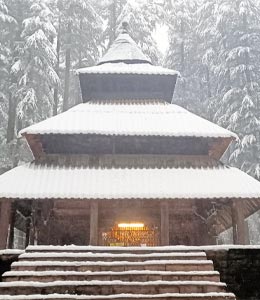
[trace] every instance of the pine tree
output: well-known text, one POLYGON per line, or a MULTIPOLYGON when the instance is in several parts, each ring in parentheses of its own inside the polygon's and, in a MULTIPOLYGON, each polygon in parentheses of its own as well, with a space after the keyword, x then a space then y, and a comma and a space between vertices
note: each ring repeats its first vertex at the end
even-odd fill
POLYGON ((105 52, 120 32, 123 22, 127 22, 129 24, 128 29, 131 36, 139 45, 144 53, 145 53, 151 58, 154 63, 157 63, 160 56, 160 54, 157 48, 157 44, 152 33, 155 31, 157 25, 161 22, 162 10, 162 5, 153 0, 148 2, 137 0, 138 1, 116 0, 103 0, 98 3, 97 8, 105 22, 106 26, 102 36, 103 46, 103 52, 105 52))
POLYGON ((180 72, 180 77, 178 80, 173 100, 173 102, 185 107, 199 114, 203 114, 203 106, 201 102, 204 98, 202 95, 202 84, 201 67, 199 37, 196 31, 197 23, 197 19, 196 15, 197 5, 195 1, 180 1, 182 0, 174 1, 169 1, 171 0, 165 2, 165 22, 169 29, 169 48, 165 60, 165 66, 175 69, 180 72))
POLYGON ((158 63, 158 61, 160 54, 157 47, 157 44, 152 33, 156 31, 156 27, 161 21, 161 17, 163 13, 163 9, 162 5, 153 0, 148 2, 138 0, 140 1, 127 1, 122 10, 120 15, 119 15, 116 23, 117 27, 117 32, 119 32, 121 25, 125 20, 129 25, 129 33, 133 38, 139 45, 144 53, 149 57, 150 57, 153 63, 158 63))
POLYGON ((0 1, 0 27, 1 31, 0 54, 0 99, 0 167, 3 166, 5 170, 13 166, 14 148, 15 127, 16 109, 16 100, 13 96, 13 92, 15 88, 14 81, 11 72, 11 66, 15 58, 15 48, 16 34, 18 26, 16 19, 13 15, 13 10, 9 8, 13 4, 12 1, 4 2, 6 1, 0 1))
POLYGON ((259 60, 260 62, 259 46, 260 10, 255 0, 239 0, 232 2, 225 0, 217 2, 216 11, 216 28, 219 33, 219 45, 217 63, 215 70, 218 80, 218 97, 220 100, 219 107, 214 118, 222 125, 238 133, 241 140, 234 145, 230 158, 230 162, 256 177, 260 178, 260 137, 259 133, 260 117, 259 106, 260 88, 259 84, 260 76, 259 60))
POLYGON ((212 121, 213 121, 215 113, 217 109, 218 104, 218 100, 216 96, 217 92, 217 79, 214 72, 218 50, 218 33, 216 30, 215 8, 216 4, 216 0, 203 0, 195 13, 195 17, 197 21, 196 32, 198 38, 199 68, 199 75, 201 79, 200 90, 201 99, 203 104, 206 117, 212 121))
POLYGON ((52 13, 46 3, 40 0, 28 2, 30 4, 28 17, 23 20, 23 29, 21 33, 21 43, 19 53, 16 61, 12 67, 12 71, 17 78, 17 88, 16 95, 18 99, 18 117, 22 122, 21 126, 25 126, 50 116, 51 108, 53 104, 53 88, 60 81, 54 69, 56 61, 56 57, 53 42, 56 37, 56 31, 52 23, 52 13))
POLYGON ((101 30, 102 23, 90 1, 86 0, 58 0, 58 7, 60 15, 62 52, 64 51, 65 68, 64 83, 63 111, 67 110, 74 103, 70 103, 70 89, 73 82, 71 79, 71 72, 75 69, 84 65, 82 64, 93 64, 99 55, 99 37, 101 30))
POLYGON ((99 1, 94 4, 98 13, 104 21, 105 25, 102 34, 101 39, 103 42, 103 51, 106 51, 113 42, 117 36, 118 18, 127 2, 127 0, 103 0, 99 1))
MULTIPOLYGON (((9 92, 10 94, 8 80, 9 82, 10 60, 11 48, 10 37, 13 26, 16 23, 14 18, 10 14, 7 6, 5 2, 2 0, 0 2, 0 28, 1 32, 0 55, 0 112, 0 128, 6 128, 6 121, 8 121, 8 106, 9 92)), ((0 134, 0 144, 5 138, 5 133, 0 134)))

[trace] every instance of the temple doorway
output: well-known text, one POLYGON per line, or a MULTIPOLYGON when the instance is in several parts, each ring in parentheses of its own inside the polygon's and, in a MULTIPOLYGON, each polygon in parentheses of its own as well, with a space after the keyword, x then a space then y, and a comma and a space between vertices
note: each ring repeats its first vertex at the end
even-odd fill
POLYGON ((132 246, 159 246, 159 239, 158 228, 153 226, 149 226, 143 223, 117 223, 111 230, 102 233, 102 244, 105 246, 125 246, 123 247, 132 246))

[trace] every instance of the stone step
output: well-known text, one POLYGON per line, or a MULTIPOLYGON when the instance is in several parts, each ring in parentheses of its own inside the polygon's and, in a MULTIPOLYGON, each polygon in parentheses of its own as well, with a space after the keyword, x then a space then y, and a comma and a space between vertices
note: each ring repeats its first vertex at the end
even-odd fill
POLYGON ((134 270, 145 270, 168 271, 214 271, 213 262, 208 260, 149 260, 141 262, 117 261, 111 262, 95 261, 97 262, 75 261, 39 261, 35 260, 33 261, 20 261, 13 263, 11 267, 12 271, 49 271, 53 270, 60 271, 90 271, 94 272, 107 271, 111 271, 118 272, 134 270))
POLYGON ((220 280, 219 273, 216 271, 209 271, 211 272, 203 271, 174 272, 166 271, 136 271, 114 272, 86 272, 64 271, 45 271, 41 272, 33 271, 12 271, 6 272, 3 276, 3 282, 20 281, 38 281, 42 282, 61 281, 70 280, 68 281, 101 280, 107 281, 112 280, 130 281, 128 282, 137 281, 143 282, 159 280, 172 281, 210 281, 219 282, 220 280))
POLYGON ((34 261, 32 260, 44 261, 48 260, 49 261, 99 261, 101 260, 105 262, 116 261, 134 261, 159 260, 206 260, 207 258, 205 252, 180 252, 158 253, 144 253, 140 254, 124 253, 115 253, 117 254, 109 253, 97 253, 87 252, 83 253, 67 252, 46 252, 48 253, 40 252, 34 252, 30 253, 27 252, 19 256, 19 261, 34 261))
POLYGON ((106 252, 111 253, 132 253, 136 254, 155 253, 180 252, 204 252, 203 247, 193 246, 169 246, 147 247, 124 247, 92 246, 84 246, 66 245, 64 246, 29 246, 26 248, 26 252, 64 252, 71 252, 78 253, 83 252, 102 253, 106 252))
POLYGON ((0 295, 0 300, 62 300, 121 300, 165 300, 223 300, 235 300, 235 295, 231 293, 199 293, 195 294, 185 293, 181 294, 177 293, 157 294, 153 295, 138 294, 122 294, 103 296, 86 295, 64 294, 58 294, 54 294, 42 295, 43 294, 27 295, 0 295))
POLYGON ((19 295, 42 294, 54 294, 52 293, 64 294, 68 293, 80 295, 104 295, 127 294, 144 294, 149 295, 153 294, 174 293, 207 293, 214 292, 218 293, 225 292, 226 287, 225 283, 205 281, 160 281, 138 282, 108 281, 56 281, 52 282, 20 281, 14 281, 10 282, 4 282, 0 283, 0 295, 19 295))

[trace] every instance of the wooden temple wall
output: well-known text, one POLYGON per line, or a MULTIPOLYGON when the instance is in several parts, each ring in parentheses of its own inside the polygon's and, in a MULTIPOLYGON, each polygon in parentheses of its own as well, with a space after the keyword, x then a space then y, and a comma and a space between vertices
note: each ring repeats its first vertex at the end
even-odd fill
POLYGON ((0 248, 12 248, 14 239, 14 225, 17 229, 17 217, 22 214, 26 215, 23 228, 18 228, 26 233, 25 245, 32 244, 43 244, 62 245, 66 244, 87 245, 104 245, 104 234, 110 231, 119 223, 143 223, 157 233, 155 245, 206 245, 215 244, 219 228, 226 226, 225 228, 233 227, 234 244, 248 244, 249 238, 245 218, 250 215, 247 209, 249 200, 232 200, 226 201, 226 205, 219 212, 217 221, 210 218, 206 219, 202 212, 208 211, 211 204, 207 199, 201 200, 137 200, 133 199, 125 200, 101 200, 97 201, 65 199, 53 200, 13 201, 5 199, 0 200, 0 248))
POLYGON ((104 245, 103 234, 109 231, 118 223, 143 223, 152 229, 158 231, 158 245, 195 245, 208 244, 207 228, 200 218, 194 215, 194 201, 190 200, 163 201, 159 200, 147 200, 141 201, 132 199, 127 201, 121 200, 108 200, 98 201, 76 200, 54 200, 52 207, 45 204, 43 200, 40 204, 41 208, 41 217, 37 216, 37 234, 37 243, 42 244, 50 244, 57 245, 70 244, 87 245, 89 244, 104 245))

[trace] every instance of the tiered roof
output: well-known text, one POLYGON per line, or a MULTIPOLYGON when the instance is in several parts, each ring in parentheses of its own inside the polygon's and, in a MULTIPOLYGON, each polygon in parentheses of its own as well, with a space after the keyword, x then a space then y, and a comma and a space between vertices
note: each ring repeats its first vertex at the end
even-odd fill
POLYGON ((22 135, 31 134, 90 134, 115 135, 150 136, 188 137, 219 138, 225 138, 236 139, 238 135, 194 114, 179 106, 159 101, 106 101, 95 102, 80 104, 65 112, 24 129, 21 132, 22 135))
POLYGON ((122 62, 117 62, 119 63, 104 63, 104 64, 86 68, 82 68, 77 71, 77 74, 126 74, 147 75, 180 75, 177 71, 161 67, 162 66, 155 66, 148 63, 135 63, 131 64, 122 62))
POLYGON ((80 166, 76 167, 72 165, 61 166, 54 164, 40 164, 32 163, 22 166, 20 166, 8 172, 0 177, 0 198, 19 199, 82 199, 86 200, 95 199, 101 199, 105 200, 110 199, 169 199, 173 200, 178 199, 217 199, 221 198, 232 199, 246 198, 254 199, 260 197, 260 184, 255 179, 243 172, 237 169, 224 166, 209 167, 183 168, 93 168, 80 166), (16 185, 14 190, 14 181, 16 185))
MULTIPOLYGON (((213 162, 211 157, 204 155, 203 163, 199 164, 200 158, 196 156, 197 164, 188 162, 184 159, 184 165, 175 164, 175 160, 179 161, 178 157, 157 156, 154 165, 145 154, 136 160, 136 164, 125 164, 121 161, 131 161, 129 157, 112 154, 108 166, 105 157, 99 156, 99 160, 104 160, 95 165, 81 162, 81 158, 77 157, 77 163, 64 159, 64 164, 60 164, 55 155, 53 159, 48 159, 44 159, 13 169, 0 177, 0 198, 19 199, 56 199, 60 198, 75 199, 210 199, 237 199, 241 198, 254 199, 260 198, 260 183, 250 176, 235 168, 230 168, 219 163, 213 162), (116 159, 121 162, 115 167, 116 159), (140 163, 146 159, 146 163, 140 163), (12 187, 15 181, 15 189, 12 187)), ((214 139, 217 143, 225 142, 222 147, 224 151, 232 139, 236 139, 237 135, 193 114, 178 106, 154 98, 146 100, 142 99, 117 101, 93 100, 76 106, 68 111, 22 130, 20 134, 27 137, 36 137, 30 145, 32 149, 39 142, 38 136, 44 135, 53 137, 64 135, 128 136, 163 136, 169 139, 175 138, 190 137, 200 138, 204 140, 214 139)), ((173 76, 177 76, 177 72, 152 65, 150 61, 140 50, 127 33, 122 33, 97 66, 79 70, 79 75, 90 74, 137 74, 173 76)), ((64 156, 70 157, 72 153, 64 156)), ((88 161, 86 157, 82 159, 88 161)))

